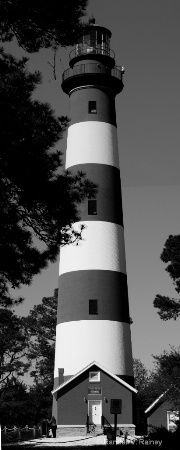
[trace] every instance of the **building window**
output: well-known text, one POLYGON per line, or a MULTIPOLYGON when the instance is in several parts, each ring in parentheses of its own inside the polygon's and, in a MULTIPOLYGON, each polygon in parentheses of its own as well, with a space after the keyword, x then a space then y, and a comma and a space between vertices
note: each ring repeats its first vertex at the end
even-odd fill
POLYGON ((100 382, 100 372, 89 372, 89 382, 100 382))
POLYGON ((170 431, 175 431, 176 427, 177 429, 177 425, 176 423, 179 419, 179 412, 177 411, 167 411, 167 429, 170 431))
POLYGON ((94 314, 92 315, 98 314, 98 301, 93 299, 94 300, 89 300, 89 314, 94 314))
POLYGON ((88 200, 88 215, 97 215, 97 201, 95 200, 88 200))
POLYGON ((89 113, 94 114, 98 113, 97 112, 96 101, 89 101, 89 113))

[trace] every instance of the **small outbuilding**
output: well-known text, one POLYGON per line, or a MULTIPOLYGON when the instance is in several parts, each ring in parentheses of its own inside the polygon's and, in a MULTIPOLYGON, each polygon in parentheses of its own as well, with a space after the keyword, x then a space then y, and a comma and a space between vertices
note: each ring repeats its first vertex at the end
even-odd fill
POLYGON ((105 426, 114 426, 114 414, 110 412, 111 400, 120 400, 121 408, 121 413, 117 413, 117 430, 124 432, 127 431, 130 435, 135 435, 135 396, 137 392, 135 388, 94 361, 76 374, 68 379, 64 379, 63 369, 59 369, 59 384, 52 392, 54 399, 54 405, 53 414, 56 418, 57 426, 64 431, 76 434, 86 434, 93 423, 97 429, 101 429, 105 426))
POLYGON ((174 411, 174 409, 171 404, 167 399, 166 401, 165 394, 167 393, 163 393, 145 410, 145 414, 147 418, 147 432, 149 433, 154 430, 158 427, 163 427, 170 431, 175 431, 176 429, 176 421, 179 420, 179 411, 174 411))

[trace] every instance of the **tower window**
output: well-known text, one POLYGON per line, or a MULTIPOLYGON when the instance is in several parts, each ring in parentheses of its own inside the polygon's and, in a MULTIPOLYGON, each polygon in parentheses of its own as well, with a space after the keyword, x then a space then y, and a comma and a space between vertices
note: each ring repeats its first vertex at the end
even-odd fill
POLYGON ((97 215, 97 201, 95 200, 88 200, 88 215, 97 215))
POLYGON ((98 314, 98 301, 93 299, 94 300, 89 300, 89 314, 98 314))
POLYGON ((98 113, 97 112, 96 101, 89 101, 89 113, 94 114, 98 113))

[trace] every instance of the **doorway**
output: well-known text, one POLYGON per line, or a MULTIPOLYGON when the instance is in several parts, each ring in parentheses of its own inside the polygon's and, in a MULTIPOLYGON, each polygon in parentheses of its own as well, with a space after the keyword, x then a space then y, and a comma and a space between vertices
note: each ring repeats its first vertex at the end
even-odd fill
POLYGON ((102 407, 102 402, 101 400, 95 401, 97 400, 89 400, 88 403, 88 409, 89 419, 90 423, 94 423, 96 425, 101 425, 102 407))

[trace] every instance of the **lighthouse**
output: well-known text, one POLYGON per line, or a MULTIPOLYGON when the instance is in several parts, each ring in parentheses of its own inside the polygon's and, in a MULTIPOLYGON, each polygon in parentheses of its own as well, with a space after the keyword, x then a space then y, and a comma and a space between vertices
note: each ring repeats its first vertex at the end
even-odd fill
POLYGON ((73 174, 81 171, 98 186, 96 197, 84 199, 79 208, 79 222, 74 224, 74 230, 79 229, 83 225, 82 238, 77 245, 72 244, 62 246, 60 250, 59 279, 54 380, 53 401, 53 413, 56 417, 58 427, 68 430, 72 426, 77 433, 94 425, 103 429, 106 421, 110 423, 113 419, 110 410, 110 403, 113 398, 121 400, 122 410, 118 415, 118 425, 134 434, 134 395, 136 391, 134 387, 129 309, 125 255, 123 218, 116 121, 115 98, 123 89, 123 67, 116 67, 114 53, 110 48, 111 31, 95 23, 95 19, 91 18, 87 27, 83 32, 77 44, 70 54, 69 68, 63 73, 62 89, 69 96, 70 106, 70 125, 68 131, 65 168, 73 174))

